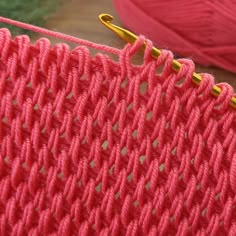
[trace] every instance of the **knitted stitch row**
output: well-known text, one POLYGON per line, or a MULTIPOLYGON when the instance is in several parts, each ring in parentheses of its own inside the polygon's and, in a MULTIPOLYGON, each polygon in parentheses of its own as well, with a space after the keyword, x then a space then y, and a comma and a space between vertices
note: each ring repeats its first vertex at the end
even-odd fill
POLYGON ((19 36, 12 40, 9 30, 1 29, 0 36, 0 235, 142 235, 236 235, 236 213, 235 209, 236 189, 236 111, 228 105, 234 92, 229 84, 219 84, 223 92, 216 98, 211 95, 214 79, 210 74, 201 74, 203 79, 199 87, 191 82, 191 78, 195 67, 192 61, 184 59, 178 59, 183 65, 178 73, 172 71, 171 67, 173 56, 171 52, 163 50, 161 56, 155 61, 151 56, 152 43, 141 36, 134 45, 127 44, 122 50, 114 49, 100 45, 101 49, 118 54, 119 61, 112 60, 105 52, 97 53, 93 58, 86 46, 79 46, 72 50, 65 44, 58 44, 51 48, 49 40, 42 38, 32 45, 27 36, 19 36), (141 48, 144 41, 147 42, 143 63, 139 65, 132 64, 132 56, 141 48))

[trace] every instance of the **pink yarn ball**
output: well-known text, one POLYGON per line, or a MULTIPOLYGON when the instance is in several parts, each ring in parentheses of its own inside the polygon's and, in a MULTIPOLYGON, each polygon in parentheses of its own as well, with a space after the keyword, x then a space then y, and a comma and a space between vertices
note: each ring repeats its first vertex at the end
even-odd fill
POLYGON ((183 1, 175 0, 113 0, 116 9, 120 18, 125 26, 137 34, 144 35, 156 43, 158 47, 167 48, 179 55, 188 57, 201 64, 218 66, 230 71, 236 72, 236 1, 232 0, 181 0, 183 1))

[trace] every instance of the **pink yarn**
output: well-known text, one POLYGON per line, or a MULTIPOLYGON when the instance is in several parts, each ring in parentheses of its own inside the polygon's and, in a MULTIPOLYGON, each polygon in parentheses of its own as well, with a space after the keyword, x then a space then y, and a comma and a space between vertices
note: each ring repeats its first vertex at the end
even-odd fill
POLYGON ((113 0, 118 13, 125 26, 138 34, 143 34, 155 42, 159 47, 168 48, 180 55, 190 57, 195 61, 201 64, 218 66, 236 73, 236 1, 232 0, 213 1, 211 0, 164 0, 113 0))
POLYGON ((41 38, 32 45, 28 36, 22 35, 12 38, 8 29, 0 29, 0 236, 57 236, 94 236, 161 236, 170 235, 185 236, 192 235, 201 236, 236 235, 236 110, 229 105, 231 99, 234 95, 233 88, 227 84, 219 84, 222 90, 218 98, 211 95, 214 79, 210 74, 201 74, 203 79, 198 87, 192 81, 192 75, 195 68, 193 61, 185 59, 177 60, 183 65, 177 73, 172 71, 173 53, 164 49, 157 61, 151 57, 152 43, 141 35, 134 45, 128 44, 121 50, 80 39, 70 36, 0 17, 0 21, 80 44, 72 52, 67 44, 57 44, 52 48, 48 39, 41 38), (142 46, 145 41, 147 44, 142 65, 132 65, 132 57, 142 46), (103 51, 93 56, 88 49, 89 46, 103 51), (106 52, 118 55, 120 61, 114 61, 106 52))

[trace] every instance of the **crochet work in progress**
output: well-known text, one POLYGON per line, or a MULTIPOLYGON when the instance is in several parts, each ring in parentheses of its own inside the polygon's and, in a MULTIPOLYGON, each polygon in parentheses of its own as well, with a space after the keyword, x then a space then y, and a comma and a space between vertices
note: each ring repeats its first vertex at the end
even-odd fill
POLYGON ((82 44, 71 51, 67 44, 58 44, 52 47, 47 39, 41 38, 33 45, 27 36, 19 36, 13 39, 7 29, 0 29, 0 235, 80 235, 84 236, 97 235, 124 235, 131 236, 148 235, 152 236, 159 235, 236 235, 236 212, 235 208, 236 192, 236 110, 229 105, 233 92, 232 87, 226 84, 218 84, 222 91, 218 97, 214 97, 211 93, 215 78, 207 74, 201 74, 203 79, 199 87, 192 82, 192 75, 195 68, 191 61, 184 59, 177 60, 183 64, 178 74, 171 69, 173 58, 172 52, 163 50, 161 56, 156 60, 151 57, 152 43, 141 36, 134 45, 128 44, 121 50, 93 43, 31 26, 27 27, 39 32, 82 44), (139 65, 132 64, 132 57, 142 46, 145 40, 147 43, 143 63, 139 65), (103 51, 92 57, 87 45, 103 51), (110 58, 107 52, 118 55, 119 61, 110 58))

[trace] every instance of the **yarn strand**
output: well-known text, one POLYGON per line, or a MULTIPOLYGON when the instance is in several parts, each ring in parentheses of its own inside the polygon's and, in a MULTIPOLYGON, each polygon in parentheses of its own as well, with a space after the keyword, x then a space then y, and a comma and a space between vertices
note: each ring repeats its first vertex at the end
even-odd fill
POLYGON ((82 44, 82 45, 90 47, 95 49, 104 51, 118 55, 119 55, 120 51, 120 50, 115 48, 104 45, 94 43, 87 40, 80 39, 76 37, 65 34, 59 32, 53 31, 40 27, 25 23, 14 20, 0 16, 0 22, 12 25, 28 30, 45 35, 60 39, 70 42, 78 44, 82 44))

